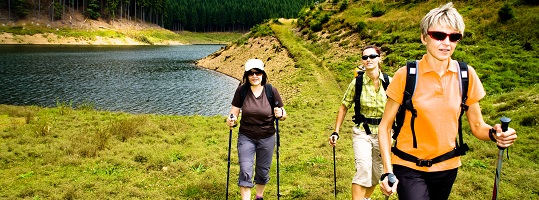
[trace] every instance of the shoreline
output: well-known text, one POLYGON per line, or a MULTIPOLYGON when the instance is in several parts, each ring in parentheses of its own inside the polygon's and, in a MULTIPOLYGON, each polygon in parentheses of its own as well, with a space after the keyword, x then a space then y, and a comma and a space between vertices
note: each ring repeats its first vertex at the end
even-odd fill
MULTIPOLYGON (((91 39, 91 40, 72 37, 65 37, 59 36, 53 33, 40 34, 28 35, 16 35, 9 33, 3 32, 5 33, 0 34, 0 45, 152 45, 150 44, 141 42, 129 37, 121 38, 112 38, 96 36, 95 39, 91 39)), ((169 41, 165 41, 152 44, 155 45, 187 45, 178 41, 169 41)))

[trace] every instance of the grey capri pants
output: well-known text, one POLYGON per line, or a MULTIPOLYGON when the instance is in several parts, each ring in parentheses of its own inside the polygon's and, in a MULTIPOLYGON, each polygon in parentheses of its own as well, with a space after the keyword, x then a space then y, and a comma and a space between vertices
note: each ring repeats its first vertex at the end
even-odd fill
POLYGON ((238 186, 251 188, 254 187, 254 183, 264 185, 269 182, 269 175, 275 143, 275 134, 267 138, 259 139, 252 139, 240 133, 239 132, 237 146, 240 169, 238 181, 238 186), (253 184, 253 166, 255 163, 255 157, 256 155, 255 175, 253 184))

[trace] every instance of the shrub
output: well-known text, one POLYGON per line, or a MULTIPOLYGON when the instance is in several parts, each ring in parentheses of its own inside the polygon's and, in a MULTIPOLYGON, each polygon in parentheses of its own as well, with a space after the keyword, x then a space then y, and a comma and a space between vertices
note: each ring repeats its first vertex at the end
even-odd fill
POLYGON ((539 0, 521 0, 523 4, 530 5, 539 5, 539 0))
POLYGON ((367 27, 367 23, 363 21, 358 21, 354 28, 354 30, 355 32, 360 33, 367 27))
POLYGON ((50 131, 52 127, 50 123, 47 121, 41 121, 36 125, 36 129, 35 132, 37 137, 41 136, 45 136, 50 134, 52 132, 50 131))
POLYGON ((137 136, 139 136, 141 132, 141 127, 145 126, 147 122, 147 118, 143 116, 139 116, 141 117, 135 117, 127 119, 119 120, 111 124, 110 128, 109 129, 110 134, 113 135, 117 136, 120 141, 124 142, 128 139, 137 136))
POLYGON ((503 5, 498 12, 499 20, 500 22, 504 23, 514 18, 515 16, 515 15, 512 9, 509 4, 508 5, 507 3, 503 5))
POLYGON ((340 5, 339 10, 339 12, 341 12, 347 9, 348 7, 348 0, 344 0, 340 5))
POLYGON ((322 23, 320 21, 316 20, 312 20, 310 23, 310 30, 314 32, 318 32, 322 30, 322 23))
POLYGON ((371 15, 374 17, 379 17, 384 15, 386 11, 386 9, 382 6, 384 5, 380 4, 376 3, 377 4, 373 4, 371 8, 371 15))
POLYGON ((329 13, 326 13, 322 14, 320 17, 319 15, 319 20, 321 24, 325 24, 325 23, 329 22, 330 18, 331 18, 331 14, 329 13))
POLYGON ((317 34, 313 32, 309 32, 308 35, 308 39, 310 40, 317 41, 319 38, 317 34))
POLYGON ((256 37, 273 36, 274 34, 274 33, 270 27, 266 24, 258 24, 254 26, 249 30, 251 31, 250 36, 252 37, 256 37))

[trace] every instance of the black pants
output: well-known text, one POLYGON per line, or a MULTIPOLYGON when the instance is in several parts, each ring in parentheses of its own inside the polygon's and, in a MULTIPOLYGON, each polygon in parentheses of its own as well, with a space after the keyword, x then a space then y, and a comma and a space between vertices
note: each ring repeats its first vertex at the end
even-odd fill
POLYGON ((393 165, 393 171, 399 181, 397 189, 398 196, 400 200, 448 200, 452 187, 457 175, 458 168, 445 171, 435 172, 423 172, 399 165, 393 165))

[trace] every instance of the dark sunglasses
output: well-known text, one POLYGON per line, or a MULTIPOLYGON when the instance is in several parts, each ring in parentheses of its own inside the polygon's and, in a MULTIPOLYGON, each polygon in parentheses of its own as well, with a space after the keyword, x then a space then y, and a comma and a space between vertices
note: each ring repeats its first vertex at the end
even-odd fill
POLYGON ((462 34, 460 33, 454 33, 448 34, 444 32, 434 31, 428 31, 427 33, 431 38, 439 41, 443 41, 444 40, 448 37, 450 42, 457 42, 461 40, 462 38, 462 34))
POLYGON ((374 59, 380 56, 377 54, 371 54, 369 55, 364 55, 362 56, 362 60, 367 60, 368 58, 373 59, 374 59))
POLYGON ((254 76, 252 75, 261 76, 263 75, 263 72, 259 71, 246 71, 245 73, 249 76, 254 76))

